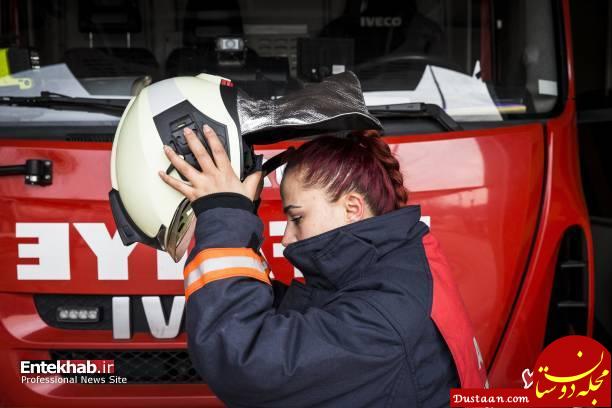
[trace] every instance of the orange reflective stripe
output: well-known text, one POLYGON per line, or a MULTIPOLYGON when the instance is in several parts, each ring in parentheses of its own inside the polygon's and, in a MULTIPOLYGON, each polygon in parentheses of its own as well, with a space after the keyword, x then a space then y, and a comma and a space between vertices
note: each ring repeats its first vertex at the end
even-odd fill
POLYGON ((188 287, 185 292, 186 301, 190 295, 205 285, 213 281, 234 277, 248 277, 256 279, 271 285, 268 275, 269 270, 267 268, 265 274, 258 270, 250 268, 228 268, 226 269, 222 269, 206 273, 188 287))
POLYGON ((247 277, 257 279, 270 285, 270 281, 268 275, 270 271, 265 260, 260 254, 249 248, 211 248, 200 251, 194 258, 184 269, 184 284, 186 299, 193 293, 208 283, 216 280, 234 277, 247 277))
POLYGON ((205 249, 198 253, 194 258, 184 269, 184 279, 203 262, 207 259, 234 256, 247 256, 257 260, 261 260, 261 257, 250 248, 208 248, 210 249, 205 249))

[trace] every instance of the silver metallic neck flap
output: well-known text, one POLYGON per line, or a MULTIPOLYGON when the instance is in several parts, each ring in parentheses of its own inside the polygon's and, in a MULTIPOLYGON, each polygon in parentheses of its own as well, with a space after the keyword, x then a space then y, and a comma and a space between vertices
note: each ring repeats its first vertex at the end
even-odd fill
POLYGON ((238 92, 237 105, 242 136, 251 144, 265 144, 293 138, 341 131, 375 129, 382 129, 381 123, 369 113, 365 104, 360 84, 355 74, 350 71, 328 77, 320 83, 310 85, 276 100, 258 100, 252 98, 242 91, 238 92))

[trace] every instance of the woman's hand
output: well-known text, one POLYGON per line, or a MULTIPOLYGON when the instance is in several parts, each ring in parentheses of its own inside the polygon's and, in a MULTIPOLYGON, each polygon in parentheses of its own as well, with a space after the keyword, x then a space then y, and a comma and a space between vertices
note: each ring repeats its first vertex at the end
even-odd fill
POLYGON ((214 157, 214 162, 203 145, 191 129, 185 128, 184 134, 190 149, 196 158, 202 170, 201 173, 179 156, 168 146, 164 146, 165 153, 172 164, 191 184, 184 182, 168 175, 162 171, 158 172, 163 181, 181 193, 192 202, 199 198, 213 193, 230 192, 242 194, 254 202, 258 197, 263 179, 261 170, 250 175, 242 183, 234 172, 224 148, 215 132, 205 124, 203 132, 214 157))

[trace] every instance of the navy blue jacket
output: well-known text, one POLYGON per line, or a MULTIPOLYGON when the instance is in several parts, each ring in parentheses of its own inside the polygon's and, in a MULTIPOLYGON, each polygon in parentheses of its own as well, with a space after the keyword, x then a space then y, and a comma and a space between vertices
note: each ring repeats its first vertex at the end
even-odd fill
MULTIPOLYGON (((246 276, 218 277, 196 288, 187 298, 186 321, 189 354, 198 372, 222 401, 232 407, 438 407, 449 406, 449 388, 459 386, 457 371, 448 347, 430 317, 432 302, 432 279, 421 240, 429 228, 420 220, 420 206, 410 206, 389 213, 360 221, 290 245, 284 251, 284 256, 304 274, 306 285, 295 280, 288 286, 246 276)), ((185 264, 193 268, 211 248, 259 248, 263 238, 263 221, 246 209, 209 206, 198 218, 196 228, 196 245, 185 264)))

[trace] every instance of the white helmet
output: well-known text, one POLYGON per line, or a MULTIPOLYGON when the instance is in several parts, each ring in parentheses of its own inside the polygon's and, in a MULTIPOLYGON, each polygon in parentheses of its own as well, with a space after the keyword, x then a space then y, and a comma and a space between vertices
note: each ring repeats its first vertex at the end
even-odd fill
MULTIPOLYGON (((381 129, 380 122, 368 113, 364 103, 359 83, 354 74, 348 72, 330 77, 321 84, 313 85, 276 100, 255 100, 238 90, 230 80, 202 73, 196 77, 176 77, 155 83, 143 89, 126 107, 115 134, 111 157, 111 173, 112 189, 109 194, 112 211, 122 242, 127 245, 139 242, 168 252, 177 263, 186 252, 195 227, 195 216, 188 200, 181 194, 166 184, 157 174, 161 168, 174 177, 183 177, 171 165, 163 150, 163 145, 168 145, 193 166, 199 169, 197 161, 189 149, 183 134, 183 128, 190 127, 208 149, 201 129, 206 123, 215 131, 225 148, 234 171, 242 180, 254 171, 262 169, 262 157, 255 155, 251 145, 269 143, 294 137, 358 129, 381 129)), ((283 162, 279 159, 270 161, 263 167, 264 175, 283 162)))
POLYGON ((112 189, 110 193, 110 201, 117 228, 124 244, 140 242, 168 252, 176 262, 186 251, 193 232, 195 216, 189 206, 189 201, 180 193, 166 185, 156 172, 165 168, 169 174, 181 177, 171 165, 163 151, 163 145, 169 145, 196 168, 197 162, 188 147, 183 135, 183 127, 190 127, 203 141, 202 128, 205 123, 213 128, 226 148, 235 174, 243 174, 242 145, 235 106, 236 92, 230 81, 216 76, 202 74, 196 77, 179 77, 164 80, 145 88, 128 105, 116 130, 111 157, 111 173, 112 189))

